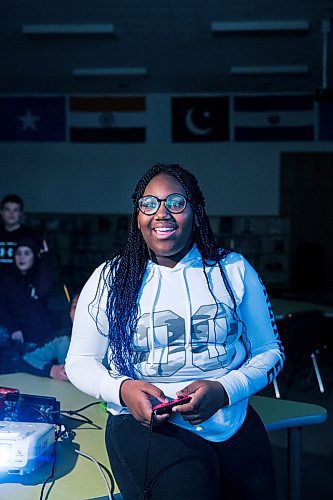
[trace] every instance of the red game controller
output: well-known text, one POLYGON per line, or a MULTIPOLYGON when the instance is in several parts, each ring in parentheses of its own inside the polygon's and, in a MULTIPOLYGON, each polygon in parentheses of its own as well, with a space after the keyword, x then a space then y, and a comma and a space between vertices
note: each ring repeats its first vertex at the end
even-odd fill
POLYGON ((180 397, 172 400, 165 403, 162 403, 155 406, 152 409, 155 415, 160 415, 162 414, 171 413, 171 411, 174 406, 186 404, 186 403, 190 402, 191 398, 190 396, 182 396, 180 397))
POLYGON ((0 409, 3 409, 3 404, 8 394, 18 394, 19 392, 19 390, 15 388, 3 387, 2 385, 0 388, 0 409))

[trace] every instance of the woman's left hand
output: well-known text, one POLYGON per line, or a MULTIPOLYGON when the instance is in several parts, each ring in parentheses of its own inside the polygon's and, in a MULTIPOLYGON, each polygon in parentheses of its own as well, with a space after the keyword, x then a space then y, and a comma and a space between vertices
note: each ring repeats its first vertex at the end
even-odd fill
POLYGON ((182 405, 176 406, 173 408, 173 412, 181 413, 184 420, 193 425, 199 425, 208 419, 218 411, 219 409, 228 404, 228 396, 222 384, 217 381, 199 380, 191 383, 182 390, 177 392, 177 396, 183 396, 190 395, 192 399, 189 403, 182 405))

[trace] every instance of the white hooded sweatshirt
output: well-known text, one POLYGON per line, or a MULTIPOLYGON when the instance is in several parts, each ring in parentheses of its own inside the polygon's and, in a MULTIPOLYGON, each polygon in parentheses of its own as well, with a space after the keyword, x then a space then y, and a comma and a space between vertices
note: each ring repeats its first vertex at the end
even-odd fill
MULTIPOLYGON (((196 246, 173 268, 164 267, 149 261, 138 298, 139 308, 137 330, 133 340, 134 348, 134 365, 138 379, 144 379, 159 387, 167 397, 174 398, 177 392, 193 381, 201 379, 220 381, 229 396, 229 405, 219 410, 200 426, 193 426, 182 419, 181 414, 172 414, 169 422, 189 430, 210 441, 224 441, 237 432, 245 418, 248 398, 270 383, 282 368, 284 356, 267 293, 257 273, 241 255, 233 252, 221 261, 236 300, 237 310, 235 315, 232 300, 226 288, 217 265, 206 267, 208 281, 216 299, 209 290, 203 270, 202 258, 196 246)), ((96 269, 81 292, 76 311, 71 342, 66 361, 66 372, 72 383, 84 392, 107 402, 108 409, 113 415, 130 412, 121 405, 119 392, 122 382, 128 378, 114 371, 114 376, 104 367, 103 361, 108 345, 108 322, 105 312, 107 292, 103 292, 96 301, 96 292, 104 264, 96 269), (97 310, 99 327, 106 335, 101 335, 96 326, 97 310)))

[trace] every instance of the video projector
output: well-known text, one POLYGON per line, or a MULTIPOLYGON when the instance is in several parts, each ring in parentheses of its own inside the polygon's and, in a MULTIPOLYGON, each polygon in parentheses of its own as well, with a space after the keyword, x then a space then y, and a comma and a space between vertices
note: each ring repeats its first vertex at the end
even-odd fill
POLYGON ((53 445, 55 441, 55 429, 53 424, 29 422, 16 422, 0 421, 0 473, 15 474, 21 475, 31 472, 52 458, 53 452, 53 445))
POLYGON ((60 403, 53 397, 24 394, 20 394, 17 389, 0 387, 0 474, 17 474, 21 475, 31 472, 50 459, 53 454, 53 445, 55 441, 55 424, 60 424, 60 403))

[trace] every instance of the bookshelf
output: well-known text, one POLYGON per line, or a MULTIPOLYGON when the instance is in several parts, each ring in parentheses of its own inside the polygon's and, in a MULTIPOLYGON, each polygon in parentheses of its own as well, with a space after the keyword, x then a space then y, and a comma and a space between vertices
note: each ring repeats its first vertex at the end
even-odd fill
MULTIPOLYGON (((65 283, 73 290, 83 285, 95 268, 123 247, 126 241, 129 221, 129 214, 61 214, 51 213, 47 214, 29 213, 26 216, 26 223, 46 240, 52 252, 56 274, 56 278, 59 283, 65 283)), ((230 248, 244 255, 260 274, 267 288, 286 288, 290 283, 290 224, 287 218, 272 216, 210 216, 213 231, 219 245, 223 247, 230 248)))
POLYGON ((257 271, 268 288, 287 288, 290 284, 290 224, 287 218, 272 216, 234 216, 232 217, 212 217, 211 220, 212 227, 218 243, 221 247, 230 248, 244 255, 257 271))

